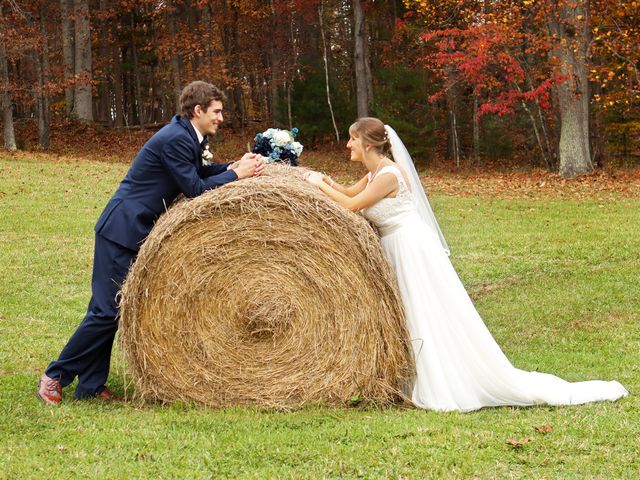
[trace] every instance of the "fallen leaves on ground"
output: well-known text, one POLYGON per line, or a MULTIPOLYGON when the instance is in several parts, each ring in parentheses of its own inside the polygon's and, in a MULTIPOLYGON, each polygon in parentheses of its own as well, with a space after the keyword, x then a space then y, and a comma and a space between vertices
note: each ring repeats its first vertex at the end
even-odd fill
POLYGON ((506 443, 510 446, 514 448, 520 448, 524 446, 526 444, 531 442, 531 439, 528 437, 523 437, 525 438, 517 439, 513 438, 509 438, 506 443))
POLYGON ((544 434, 550 433, 553 429, 553 427, 552 425, 544 424, 546 425, 539 426, 535 426, 534 429, 537 433, 544 434))
MULTIPOLYGON (((640 166, 615 168, 611 167, 599 169, 592 174, 568 180, 540 168, 520 166, 515 158, 511 167, 508 161, 484 166, 464 167, 457 169, 447 162, 440 162, 428 168, 418 167, 427 193, 457 196, 499 197, 505 199, 529 199, 558 198, 585 199, 602 198, 612 194, 632 198, 640 198, 640 166)), ((61 162, 90 160, 130 164, 138 151, 160 126, 146 129, 116 129, 70 122, 52 122, 50 150, 36 150, 37 133, 33 125, 26 123, 18 128, 18 133, 24 144, 24 149, 16 152, 1 152, 0 159, 61 162)), ((363 177, 366 172, 361 164, 349 161, 348 149, 336 146, 325 149, 307 149, 300 158, 302 166, 325 173, 344 183, 351 183, 363 177)), ((227 129, 222 129, 211 142, 216 161, 231 161, 240 157, 246 149, 247 141, 251 143, 255 132, 247 131, 243 134, 227 129)))
POLYGON ((428 192, 457 196, 481 196, 507 198, 527 198, 538 199, 548 197, 581 199, 599 197, 613 193, 627 197, 640 197, 640 167, 630 169, 608 170, 598 170, 592 174, 569 180, 563 178, 556 174, 534 169, 515 172, 458 173, 435 171, 427 173, 421 178, 428 192))

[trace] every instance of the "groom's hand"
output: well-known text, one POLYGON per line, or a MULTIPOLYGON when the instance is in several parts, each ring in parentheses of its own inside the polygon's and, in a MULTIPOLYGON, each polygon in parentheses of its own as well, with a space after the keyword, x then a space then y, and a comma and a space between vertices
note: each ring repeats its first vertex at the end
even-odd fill
POLYGON ((264 166, 261 156, 251 153, 246 153, 241 159, 235 162, 230 166, 236 173, 239 179, 247 178, 256 175, 256 172, 262 173, 264 166))
POLYGON ((256 166, 256 170, 254 174, 254 176, 261 176, 264 171, 265 159, 266 158, 261 155, 257 154, 256 157, 257 162, 256 166))

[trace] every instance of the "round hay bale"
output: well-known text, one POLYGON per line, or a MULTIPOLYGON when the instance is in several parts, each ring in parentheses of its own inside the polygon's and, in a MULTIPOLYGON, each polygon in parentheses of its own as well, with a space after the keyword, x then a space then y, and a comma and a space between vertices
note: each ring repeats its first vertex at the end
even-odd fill
POLYGON ((264 176, 231 183, 193 199, 176 202, 159 220, 142 247, 122 289, 120 329, 121 343, 135 386, 136 395, 154 402, 193 401, 217 407, 244 404, 293 408, 309 401, 343 405, 355 396, 383 403, 394 401, 413 369, 406 329, 394 276, 382 253, 377 236, 365 220, 334 203, 302 180, 303 169, 269 165, 264 176))

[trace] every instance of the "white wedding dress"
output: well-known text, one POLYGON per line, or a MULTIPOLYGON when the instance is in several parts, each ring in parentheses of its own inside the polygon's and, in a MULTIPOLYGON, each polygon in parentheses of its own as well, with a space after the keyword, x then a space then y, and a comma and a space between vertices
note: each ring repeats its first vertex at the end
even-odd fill
POLYGON ((412 194, 397 166, 388 166, 381 169, 376 175, 394 174, 399 184, 399 190, 396 197, 383 199, 370 207, 362 210, 362 214, 380 230, 382 248, 396 275, 403 304, 416 366, 416 377, 411 391, 407 392, 416 406, 439 411, 472 411, 483 407, 508 405, 521 406, 541 404, 560 405, 573 405, 602 400, 614 400, 629 394, 619 382, 591 381, 571 383, 549 374, 519 370, 510 363, 483 322, 458 277, 436 232, 419 216, 412 194))

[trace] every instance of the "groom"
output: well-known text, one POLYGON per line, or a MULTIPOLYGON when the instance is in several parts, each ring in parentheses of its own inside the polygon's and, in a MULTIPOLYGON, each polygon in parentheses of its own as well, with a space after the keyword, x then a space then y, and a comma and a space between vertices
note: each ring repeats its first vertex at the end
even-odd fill
POLYGON ((99 218, 95 228, 95 244, 92 283, 92 295, 85 318, 71 337, 57 360, 51 363, 39 380, 38 395, 46 404, 57 405, 62 401, 62 389, 78 377, 78 383, 75 393, 77 399, 96 397, 111 401, 116 398, 105 385, 108 376, 112 346, 118 323, 117 293, 143 242, 157 219, 181 192, 189 198, 238 179, 261 175, 264 165, 261 155, 246 154, 236 162, 203 166, 203 154, 208 135, 214 135, 223 121, 222 111, 225 95, 217 87, 205 82, 197 81, 185 86, 180 98, 181 115, 177 115, 164 127, 151 137, 138 153, 131 167, 99 218))

